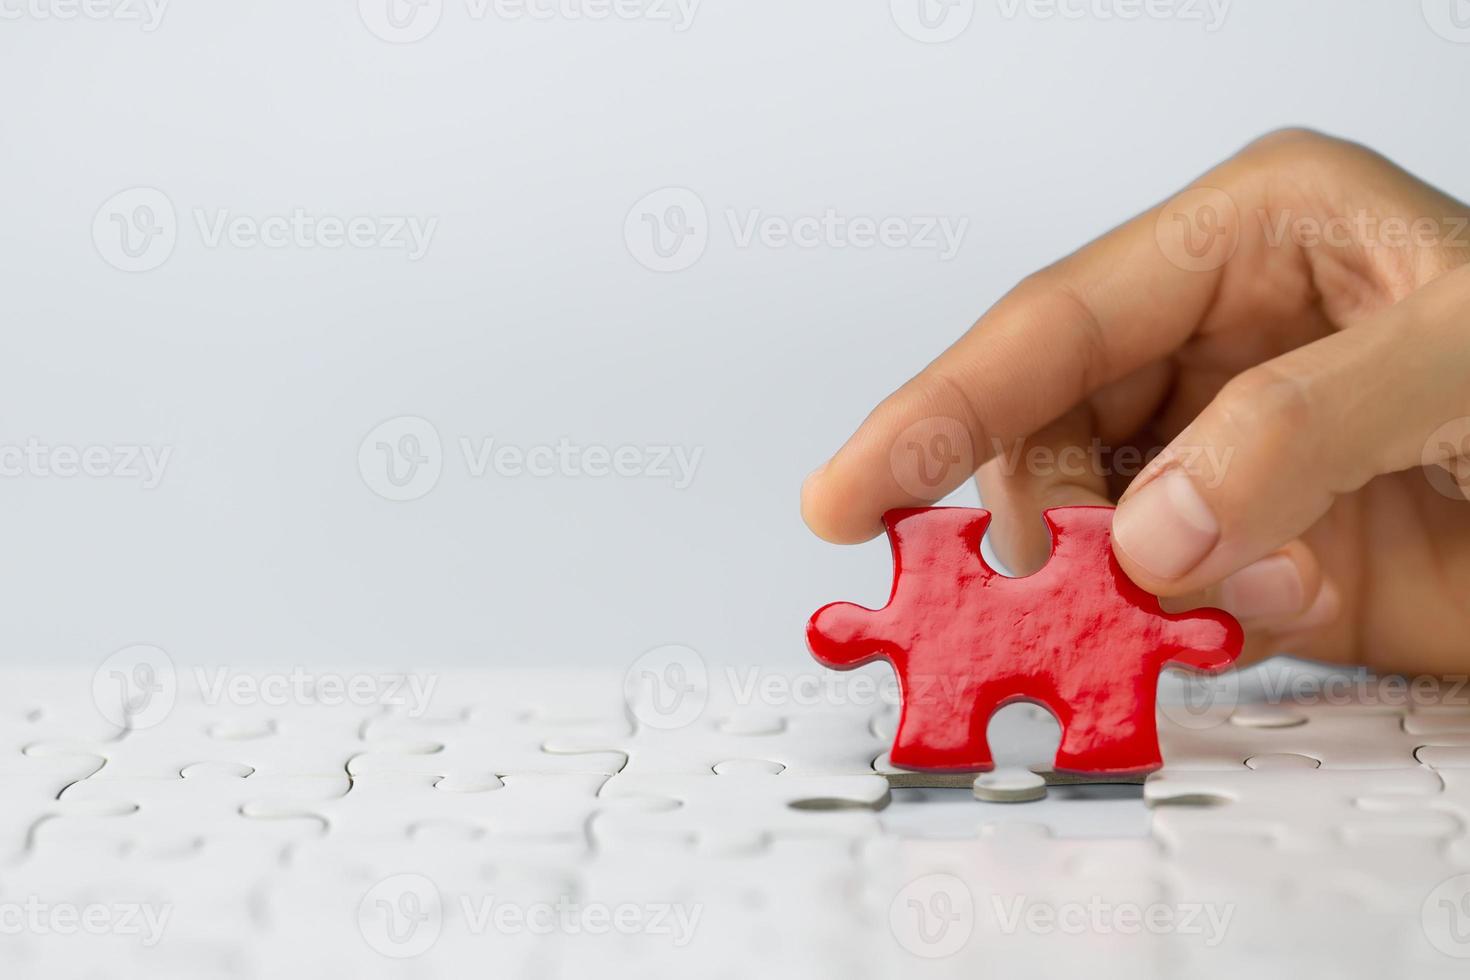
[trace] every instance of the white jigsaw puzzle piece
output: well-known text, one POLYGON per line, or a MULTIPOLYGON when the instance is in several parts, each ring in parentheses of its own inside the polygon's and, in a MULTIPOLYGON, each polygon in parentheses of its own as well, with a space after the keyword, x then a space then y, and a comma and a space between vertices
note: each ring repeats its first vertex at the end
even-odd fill
POLYGON ((1441 794, 1444 785, 1436 774, 1422 767, 1413 769, 1288 769, 1196 771, 1163 770, 1150 776, 1144 786, 1144 799, 1153 809, 1153 834, 1174 850, 1212 846, 1212 838, 1244 836, 1285 849, 1327 851, 1360 842, 1378 842, 1397 838, 1447 840, 1459 833, 1458 822, 1447 814, 1427 809, 1390 816, 1359 804, 1363 797, 1387 797, 1404 801, 1429 801, 1441 794))
POLYGON ((1189 728, 1161 711, 1159 721, 1160 744, 1166 768, 1190 771, 1242 768, 1250 758, 1273 755, 1297 755, 1317 760, 1323 768, 1373 770, 1418 768, 1415 750, 1429 743, 1470 744, 1470 732, 1422 734, 1405 731, 1405 717, 1397 711, 1370 712, 1340 705, 1277 705, 1269 706, 1242 706, 1218 724, 1189 728))
POLYGON ((322 834, 322 822, 309 819, 261 821, 247 819, 242 809, 253 803, 281 805, 286 799, 299 806, 344 795, 349 782, 345 774, 334 776, 265 776, 232 764, 202 763, 186 768, 179 777, 151 779, 85 779, 69 786, 47 815, 37 822, 32 832, 33 847, 38 850, 80 842, 112 842, 121 851, 139 850, 159 856, 186 854, 206 845, 232 841, 289 841, 322 834))
POLYGON ((663 799, 677 801, 677 808, 650 812, 615 811, 598 814, 592 823, 594 845, 602 849, 645 842, 654 837, 686 840, 707 853, 757 852, 773 839, 785 836, 815 836, 844 839, 866 838, 882 831, 876 812, 888 803, 889 791, 887 781, 875 775, 839 776, 796 776, 785 773, 779 764, 763 760, 730 760, 717 764, 711 773, 624 774, 611 777, 601 791, 602 798, 663 799))
POLYGON ((514 848, 497 849, 498 837, 471 839, 426 832, 396 837, 327 837, 299 844, 269 896, 261 946, 268 956, 260 977, 456 977, 482 970, 509 977, 555 976, 560 952, 553 921, 542 919, 577 895, 579 865, 586 856, 585 845, 579 840, 573 850, 548 850, 543 843, 511 838, 514 848))
POLYGON ((871 936, 872 973, 883 976, 910 975, 912 963, 924 963, 942 977, 1085 975, 1091 977, 1162 975, 1169 941, 1142 929, 1131 931, 1108 927, 1113 910, 1142 917, 1151 908, 1169 909, 1168 882, 1159 846, 1154 841, 1133 839, 1058 840, 1045 827, 1018 823, 987 829, 967 839, 936 840, 887 836, 869 841, 862 851, 867 874, 864 901, 888 927, 871 936))
POLYGON ((406 773, 446 777, 472 784, 510 775, 578 774, 607 775, 621 766, 622 758, 609 751, 582 756, 555 755, 542 750, 544 741, 559 732, 565 737, 592 740, 618 740, 628 729, 625 721, 583 724, 551 724, 511 712, 477 710, 464 717, 442 720, 413 720, 393 717, 374 719, 364 731, 368 739, 385 747, 369 749, 351 758, 347 769, 354 777, 391 773, 406 773), (390 750, 391 744, 432 746, 433 751, 425 753, 390 750))
POLYGON ((478 715, 510 715, 553 726, 566 724, 619 725, 625 721, 627 710, 622 692, 622 675, 611 671, 518 668, 499 670, 457 670, 428 672, 420 687, 429 693, 411 708, 392 707, 386 714, 398 719, 434 721, 476 720, 478 715))
POLYGON ((870 973, 862 938, 885 926, 861 916, 862 908, 850 900, 861 888, 862 870, 849 840, 791 837, 773 840, 760 852, 721 853, 692 851, 675 839, 656 839, 643 846, 595 853, 580 871, 584 907, 633 910, 640 927, 594 935, 579 933, 569 937, 562 976, 618 978, 759 977, 766 978, 861 977, 870 973))
POLYGON ((479 785, 455 787, 438 776, 414 773, 382 773, 353 777, 351 788, 340 796, 298 807, 277 802, 253 802, 245 807, 246 816, 266 820, 310 815, 325 822, 328 837, 336 844, 372 845, 421 838, 460 842, 515 839, 534 842, 586 844, 588 820, 598 811, 621 805, 600 798, 598 792, 608 777, 592 774, 526 775, 492 779, 479 785))
POLYGON ((106 742, 73 740, 32 746, 32 754, 89 752, 105 759, 95 778, 106 780, 175 778, 188 766, 203 763, 243 765, 264 776, 329 776, 346 773, 348 760, 369 749, 407 754, 434 752, 434 742, 386 741, 376 745, 361 737, 371 714, 355 706, 292 705, 241 709, 217 706, 177 704, 162 721, 148 727, 125 730, 106 742))
POLYGON ((704 715, 687 726, 663 729, 640 725, 632 734, 602 738, 562 735, 545 739, 546 752, 573 759, 586 756, 608 774, 661 776, 710 773, 718 763, 734 759, 758 759, 780 764, 790 776, 873 775, 872 759, 884 748, 872 728, 870 712, 861 706, 806 710, 780 717, 779 725, 768 715, 745 713, 704 715))

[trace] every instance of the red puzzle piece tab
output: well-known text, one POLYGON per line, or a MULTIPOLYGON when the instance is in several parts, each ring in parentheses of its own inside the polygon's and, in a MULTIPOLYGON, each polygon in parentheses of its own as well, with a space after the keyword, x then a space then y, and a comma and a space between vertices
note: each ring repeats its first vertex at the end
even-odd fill
POLYGON ((1011 579, 994 571, 981 556, 980 544, 992 516, 985 510, 963 508, 920 508, 889 511, 884 518, 894 557, 894 584, 888 605, 876 611, 848 603, 828 604, 811 617, 806 634, 814 658, 828 667, 846 671, 880 658, 893 664, 903 700, 891 758, 893 765, 920 770, 967 771, 993 767, 985 733, 991 714, 1007 703, 1024 700, 1042 704, 1058 718, 1063 734, 1054 764, 1058 770, 1088 773, 1137 773, 1161 766, 1155 718, 1158 673, 1167 663, 1212 672, 1227 668, 1242 651, 1243 630, 1229 614, 1213 608, 1174 614, 1163 612, 1158 599, 1129 580, 1110 548, 1112 507, 1069 507, 1049 510, 1044 515, 1052 535, 1051 559, 1032 576, 1011 579))

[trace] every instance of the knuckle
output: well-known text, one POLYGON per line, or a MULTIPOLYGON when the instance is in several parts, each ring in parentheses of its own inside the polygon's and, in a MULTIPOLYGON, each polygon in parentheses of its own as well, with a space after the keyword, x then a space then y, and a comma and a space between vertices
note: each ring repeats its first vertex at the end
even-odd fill
POLYGON ((1273 130, 1255 139, 1248 145, 1247 149, 1261 151, 1287 149, 1299 151, 1318 148, 1325 144, 1335 142, 1333 138, 1317 130, 1300 126, 1288 126, 1273 130))
POLYGON ((1265 363, 1234 377, 1222 389, 1218 399, 1219 408, 1231 428, 1239 433, 1258 439, 1271 432, 1288 432, 1298 434, 1311 426, 1315 418, 1315 402, 1305 378, 1265 363))
POLYGON ((1356 144, 1312 129, 1301 127, 1291 127, 1273 131, 1252 141, 1240 154, 1242 159, 1276 170, 1308 169, 1330 167, 1361 156, 1367 152, 1356 144))
POLYGON ((1107 334, 1093 306, 1063 265, 1057 264, 1031 274, 1011 293, 1022 322, 1038 326, 1063 326, 1070 332, 1074 349, 1080 353, 1076 360, 1078 375, 1072 382, 1079 394, 1093 391, 1114 377, 1107 334))

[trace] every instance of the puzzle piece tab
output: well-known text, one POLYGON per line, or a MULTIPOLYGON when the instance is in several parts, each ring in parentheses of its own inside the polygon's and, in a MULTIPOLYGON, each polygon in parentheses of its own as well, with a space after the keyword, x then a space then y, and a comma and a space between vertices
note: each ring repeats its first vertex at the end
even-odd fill
POLYGON ((888 605, 876 611, 848 603, 828 604, 810 618, 807 643, 818 662, 843 671, 880 659, 891 662, 900 679, 904 702, 889 760, 902 768, 949 771, 987 770, 994 764, 985 734, 988 720, 1003 704, 1024 700, 1040 703, 1055 715, 1064 733, 1054 762, 1057 770, 1090 773, 1150 772, 1161 765, 1154 709, 1159 671, 1168 664, 1217 672, 1238 658, 1244 636, 1238 623, 1225 612, 1208 608, 1172 615, 1124 574, 1110 548, 1112 508, 1071 506, 1045 512, 1053 543, 1049 564, 1031 576, 1012 580, 994 571, 981 556, 980 544, 991 517, 985 510, 958 508, 899 509, 884 515, 894 557, 894 584, 888 605))

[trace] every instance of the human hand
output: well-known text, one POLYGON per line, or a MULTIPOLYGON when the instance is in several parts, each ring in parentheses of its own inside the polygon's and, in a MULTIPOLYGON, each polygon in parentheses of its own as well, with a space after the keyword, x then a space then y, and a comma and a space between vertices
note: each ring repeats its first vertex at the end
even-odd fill
POLYGON ((1282 131, 1256 142, 1180 194, 1022 282, 945 353, 879 405, 834 457, 805 481, 801 502, 806 523, 825 540, 850 544, 879 534, 884 510, 936 501, 975 473, 997 553, 1018 575, 1040 567, 1050 550, 1040 511, 1055 506, 1118 503, 1112 542, 1121 566, 1137 583, 1179 607, 1209 603, 1232 611, 1247 628, 1247 659, 1281 651, 1388 671, 1450 673, 1470 669, 1470 377, 1470 209, 1360 146, 1303 131, 1282 131))

